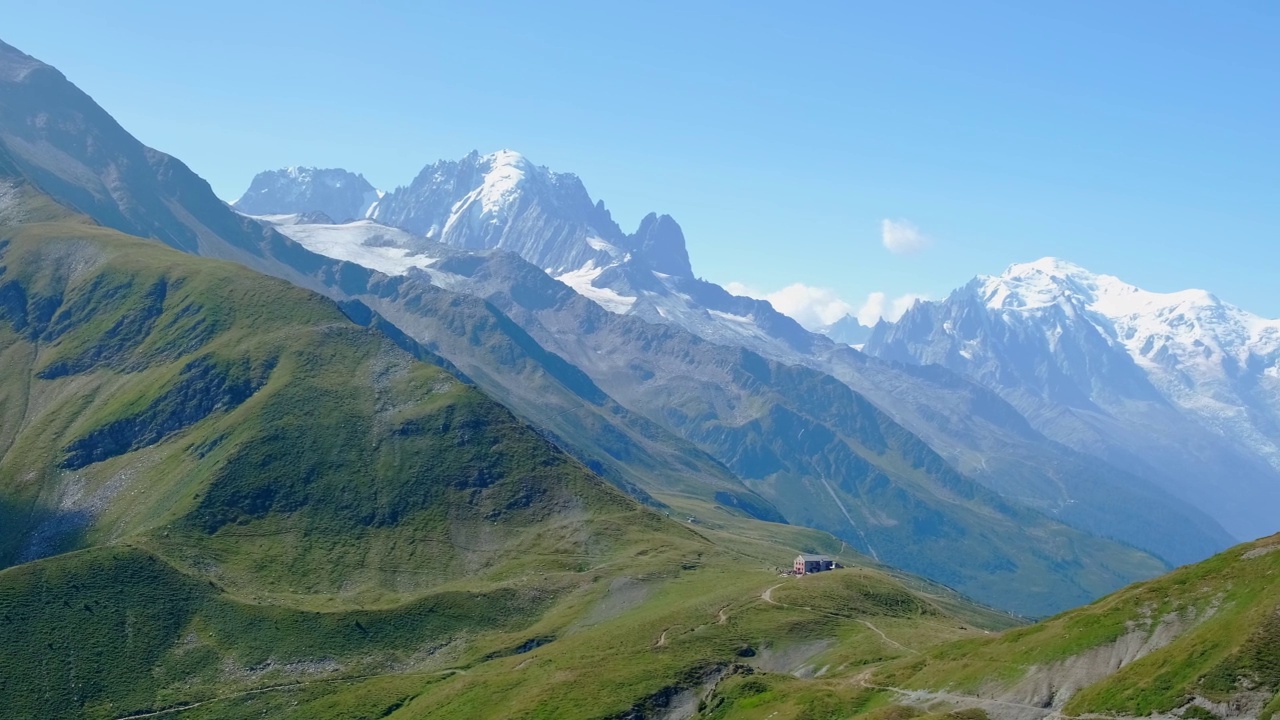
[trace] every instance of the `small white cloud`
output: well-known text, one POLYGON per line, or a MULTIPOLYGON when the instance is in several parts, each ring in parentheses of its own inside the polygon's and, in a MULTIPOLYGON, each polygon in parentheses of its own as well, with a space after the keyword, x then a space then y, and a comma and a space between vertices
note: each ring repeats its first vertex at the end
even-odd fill
POLYGON ((834 290, 796 283, 764 296, 778 311, 790 316, 806 328, 813 329, 830 324, 855 311, 855 307, 841 299, 834 290))
POLYGON ((919 301, 928 300, 927 296, 909 293, 890 300, 884 292, 874 292, 869 294, 863 305, 856 311, 855 316, 862 325, 871 326, 882 318, 889 321, 895 321, 919 301))
POLYGON ((868 296, 862 307, 857 310, 856 317, 861 324, 869 326, 875 324, 884 314, 886 294, 882 292, 872 292, 868 296))
POLYGON ((789 316, 805 327, 812 330, 832 323, 853 312, 857 309, 839 297, 836 291, 826 288, 808 286, 802 283, 796 283, 774 292, 763 292, 739 282, 729 282, 723 287, 732 294, 766 300, 778 311, 789 316))
POLYGON ((911 222, 904 220, 894 220, 885 218, 882 222, 882 242, 885 248, 896 254, 909 254, 919 252, 927 248, 931 240, 926 236, 911 222))
POLYGON ((815 330, 835 322, 847 315, 854 315, 863 325, 872 326, 881 318, 891 321, 897 320, 918 301, 927 300, 927 296, 910 293, 891 299, 883 292, 871 292, 861 307, 853 305, 844 300, 832 289, 810 286, 800 283, 796 283, 774 292, 765 293, 739 282, 730 282, 723 286, 732 294, 766 300, 778 311, 792 318, 809 330, 815 330))

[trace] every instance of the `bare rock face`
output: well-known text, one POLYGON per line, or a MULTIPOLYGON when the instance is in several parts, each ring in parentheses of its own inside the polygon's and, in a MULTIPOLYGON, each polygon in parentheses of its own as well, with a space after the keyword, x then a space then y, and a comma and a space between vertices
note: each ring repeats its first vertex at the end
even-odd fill
POLYGON ((631 238, 636 257, 647 269, 664 274, 688 278, 693 276, 683 233, 680 227, 671 216, 651 213, 642 220, 638 230, 631 238))
POLYGON ((1155 620, 1148 615, 1142 622, 1130 623, 1129 631, 1115 641, 1048 665, 1033 667, 1012 689, 991 691, 991 698, 1002 702, 1059 710, 1079 691, 1110 676, 1120 669, 1168 645, 1199 623, 1212 617, 1217 607, 1212 605, 1202 613, 1197 613, 1193 606, 1181 612, 1173 612, 1155 620))
POLYGON ((292 167, 284 169, 263 172, 255 176, 248 189, 233 205, 240 212, 251 215, 283 215, 320 213, 337 222, 364 218, 373 210, 382 193, 374 188, 363 176, 340 169, 325 169, 305 167, 292 167))

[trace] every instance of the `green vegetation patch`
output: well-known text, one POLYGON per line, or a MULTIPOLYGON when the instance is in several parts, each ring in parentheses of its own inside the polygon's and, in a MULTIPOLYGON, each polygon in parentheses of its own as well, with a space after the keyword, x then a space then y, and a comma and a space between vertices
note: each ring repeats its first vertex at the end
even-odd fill
POLYGON ((291 673, 351 674, 377 656, 381 665, 436 651, 458 637, 520 630, 536 620, 554 598, 548 593, 531 590, 501 589, 480 593, 454 591, 434 594, 396 608, 325 613, 247 604, 231 599, 209 583, 186 576, 150 554, 135 549, 117 548, 86 551, 0 573, 0 702, 13 717, 106 717, 165 706, 180 696, 191 702, 190 692, 178 692, 195 681, 206 686, 206 693, 273 675, 287 680, 291 673))
POLYGON ((66 447, 67 456, 61 464, 63 468, 76 469, 155 444, 171 434, 194 424, 216 412, 230 410, 240 405, 264 384, 274 361, 260 363, 258 367, 252 367, 248 358, 242 357, 232 361, 221 361, 211 356, 201 356, 185 364, 174 382, 139 412, 107 423, 89 432, 66 447))
POLYGON ((1227 696, 1239 689, 1260 689, 1274 691, 1280 690, 1280 607, 1265 615, 1243 644, 1201 678, 1199 684, 1209 696, 1215 698, 1227 696))
POLYGON ((1054 664, 1106 646, 1134 633, 1138 647, 1155 641, 1165 644, 1084 688, 1068 701, 1064 711, 1073 715, 1101 713, 1138 716, 1175 711, 1197 695, 1216 701, 1231 701, 1245 691, 1273 693, 1280 689, 1280 568, 1280 553, 1264 551, 1280 539, 1275 537, 1236 547, 1198 564, 1181 568, 1159 579, 1134 585, 1085 607, 1065 613, 1032 626, 1010 630, 998 636, 963 640, 931 649, 922 656, 892 663, 876 673, 877 685, 974 693, 981 687, 990 692, 992 682, 1010 687, 1034 667, 1051 672, 1054 664))

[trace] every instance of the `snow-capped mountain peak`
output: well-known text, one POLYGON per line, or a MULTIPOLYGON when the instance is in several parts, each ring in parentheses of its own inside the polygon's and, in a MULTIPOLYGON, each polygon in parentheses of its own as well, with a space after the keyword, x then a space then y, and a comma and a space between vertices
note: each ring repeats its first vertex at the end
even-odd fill
POLYGON ((458 160, 437 162, 425 167, 409 185, 395 189, 379 202, 370 218, 453 247, 471 250, 503 250, 515 252, 549 272, 561 273, 579 270, 593 260, 599 268, 611 262, 626 237, 601 203, 594 202, 576 175, 556 172, 536 164, 514 150, 503 150, 483 155, 475 151, 458 160))
POLYGON ((1169 293, 1150 292, 1125 282, 1115 276, 1093 273, 1078 265, 1058 258, 1047 257, 1033 262, 1014 264, 999 276, 981 276, 977 278, 986 307, 993 309, 1031 310, 1057 304, 1065 300, 1081 304, 1107 317, 1118 317, 1157 313, 1160 309, 1179 305, 1198 306, 1222 306, 1221 301, 1207 291, 1195 289, 1169 293))
POLYGON ((1047 256, 1034 261, 1022 263, 1015 263, 1009 266, 1001 276, 1012 278, 1037 274, 1051 277, 1064 278, 1075 276, 1083 276, 1090 277, 1095 275, 1079 265, 1064 259, 1047 256))
POLYGON ((510 150, 501 151, 478 157, 474 161, 477 172, 482 173, 479 184, 450 207, 450 216, 442 229, 443 234, 449 234, 458 222, 465 222, 471 209, 478 213, 480 221, 492 224, 497 224, 507 219, 532 173, 544 177, 549 174, 546 168, 534 168, 522 154, 510 150))
POLYGON ((329 172, 299 166, 260 175, 234 208, 244 213, 257 216, 302 214, 319 210, 334 219, 367 218, 452 247, 475 251, 500 250, 515 252, 554 276, 571 275, 579 286, 589 281, 599 287, 598 276, 610 267, 629 263, 644 271, 685 278, 693 278, 682 230, 671 217, 652 213, 643 218, 636 233, 624 233, 602 202, 594 201, 575 174, 555 172, 508 148, 483 155, 475 150, 459 160, 443 160, 426 166, 410 184, 375 198, 368 211, 356 216, 320 203, 316 188, 347 187, 352 179, 363 182, 363 178, 339 170, 348 177, 321 176, 329 172))
POLYGON ((990 310, 1034 313, 1050 306, 1074 307, 1108 336, 1127 347, 1136 360, 1170 360, 1170 352, 1184 361, 1227 354, 1241 361, 1258 352, 1265 356, 1275 352, 1280 341, 1280 320, 1265 319, 1224 302, 1206 290, 1192 289, 1164 293, 1145 290, 1110 275, 1096 274, 1070 262, 1054 258, 1044 258, 1035 262, 1011 265, 1002 275, 978 277, 979 295, 990 310))
MULTIPOLYGON (((1044 401, 1099 417, 1112 416, 1174 432, 1167 411, 1181 414, 1226 443, 1240 448, 1280 471, 1280 320, 1262 318, 1223 301, 1209 291, 1194 289, 1157 293, 1057 258, 1045 258, 1011 266, 999 276, 980 276, 942 302, 918 304, 894 325, 876 328, 865 349, 873 355, 908 362, 941 364, 982 382, 1027 408, 1044 401)), ((1056 409, 1043 411, 1046 424, 1063 417, 1056 409)))
MULTIPOLYGON (((602 202, 593 201, 577 175, 550 171, 511 149, 482 155, 476 150, 457 160, 436 162, 425 167, 409 185, 396 188, 378 201, 366 218, 380 225, 398 229, 426 242, 466 251, 505 251, 515 253, 613 313, 638 315, 652 321, 681 325, 707 337, 747 338, 758 344, 779 343, 791 352, 812 342, 808 333, 761 301, 734 297, 721 288, 695 279, 682 230, 674 218, 654 212, 645 216, 632 234, 622 231, 602 202)), ((289 204, 287 191, 273 204, 267 191, 261 208, 238 210, 288 225, 280 230, 321 253, 395 273, 408 264, 424 265, 398 248, 370 247, 359 223, 345 229, 323 221, 311 230, 288 218, 313 208, 274 207, 289 204)), ((278 171, 287 177, 306 175, 306 168, 278 171)), ((416 246, 401 241, 400 247, 416 250, 416 246)))
POLYGON ((1100 292, 1117 291, 1123 295, 1127 287, 1115 277, 1096 275, 1073 263, 1053 257, 1047 257, 1033 262, 1012 264, 1000 276, 980 276, 977 280, 981 288, 981 295, 987 307, 993 309, 1031 310, 1059 304, 1064 301, 1083 299, 1086 303, 1094 301, 1100 292))

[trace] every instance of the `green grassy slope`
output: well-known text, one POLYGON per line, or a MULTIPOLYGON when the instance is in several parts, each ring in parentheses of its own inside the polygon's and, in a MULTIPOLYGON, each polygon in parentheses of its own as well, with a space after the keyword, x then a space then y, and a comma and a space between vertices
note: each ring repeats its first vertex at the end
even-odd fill
POLYGON ((1171 713, 1185 717, 1273 717, 1280 708, 1280 534, 1232 548, 1208 560, 1117 592, 1092 604, 994 638, 980 638, 937 648, 921 657, 889 666, 876 675, 875 684, 913 689, 944 690, 956 694, 1052 708, 1069 717, 1096 714, 1135 716, 1171 713))
POLYGON ((64 212, 20 179, 8 177, 0 190, 0 563, 0 705, 13 717, 297 717, 622 717, 693 697, 716 679, 801 671, 812 664, 860 666, 902 656, 859 619, 880 611, 865 598, 883 598, 908 614, 889 618, 924 645, 1013 622, 926 582, 870 567, 846 572, 846 587, 792 606, 763 598, 786 581, 776 572, 798 549, 841 553, 841 542, 816 531, 763 523, 706 505, 702 523, 677 523, 618 492, 474 388, 410 356, 387 337, 354 324, 325 298, 232 264, 189 256, 103 228, 64 212), (863 599, 835 613, 815 604, 840 605, 842 597, 863 599))
MULTIPOLYGON (((218 565, 234 581, 326 588, 380 587, 390 582, 368 566, 429 563, 442 575, 496 566, 487 551, 514 541, 539 544, 534 527, 550 516, 590 518, 594 513, 639 512, 495 404, 438 369, 415 361, 378 334, 352 325, 329 300, 224 263, 198 260, 77 223, 27 224, 4 233, 0 250, 0 351, 8 360, 1 371, 6 418, 0 480, 9 521, 0 532, 0 555, 10 563, 165 527, 162 546, 202 545, 229 549, 218 565), (336 547, 319 562, 313 539, 354 535, 367 538, 376 555, 336 547), (244 533, 259 538, 252 543, 222 541, 244 533), (396 541, 409 534, 419 540, 412 548, 396 541)), ((563 548, 567 558, 608 551, 609 543, 588 534, 563 548)))
POLYGON ((522 629, 551 603, 551 593, 502 587, 488 592, 442 592, 390 609, 315 612, 276 605, 246 604, 229 597, 211 584, 182 574, 155 556, 134 548, 92 549, 18 567, 0 576, 0 621, 9 632, 20 632, 22 642, 6 642, 0 665, 5 706, 11 717, 112 716, 201 696, 200 686, 251 687, 299 674, 309 661, 318 670, 344 659, 347 673, 381 669, 444 645, 467 632, 513 633, 522 629), (241 670, 228 673, 228 658, 241 670))
POLYGON ((154 713, 183 718, 453 718, 601 718, 653 712, 704 693, 716 704, 715 683, 723 679, 729 688, 746 676, 800 690, 796 708, 824 694, 791 674, 839 673, 845 684, 850 671, 901 657, 916 647, 974 634, 974 625, 1006 627, 1010 620, 963 603, 960 614, 877 569, 861 568, 790 581, 752 561, 757 553, 776 555, 776 547, 748 542, 735 553, 713 540, 701 555, 675 556, 660 547, 638 547, 641 557, 617 565, 492 583, 460 582, 390 606, 320 610, 306 605, 317 598, 251 599, 174 566, 134 543, 66 554, 0 571, 0 697, 11 716, 117 718, 154 713), (890 632, 896 646, 876 633, 890 632))
POLYGON ((457 364, 477 385, 555 438, 558 444, 602 476, 639 497, 660 497, 680 508, 683 499, 713 500, 759 519, 782 521, 782 515, 762 498, 752 492, 723 465, 655 423, 617 403, 578 368, 546 350, 494 306, 480 298, 463 295, 411 278, 379 278, 360 299, 376 308, 399 327, 457 364))

